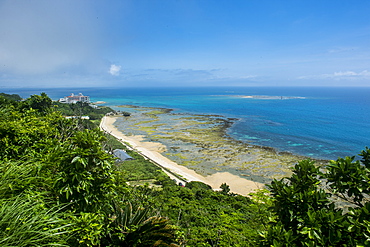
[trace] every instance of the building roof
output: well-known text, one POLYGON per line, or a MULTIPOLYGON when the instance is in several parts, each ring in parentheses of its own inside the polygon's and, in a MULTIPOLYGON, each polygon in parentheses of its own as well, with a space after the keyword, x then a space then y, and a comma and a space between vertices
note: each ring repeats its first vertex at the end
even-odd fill
POLYGON ((85 96, 81 93, 80 93, 77 95, 76 95, 73 93, 71 93, 71 95, 60 99, 59 102, 64 103, 76 103, 80 101, 83 102, 90 103, 90 98, 89 96, 85 96))
POLYGON ((132 160, 134 159, 123 150, 121 149, 115 149, 113 152, 114 156, 115 156, 122 161, 128 160, 132 160))

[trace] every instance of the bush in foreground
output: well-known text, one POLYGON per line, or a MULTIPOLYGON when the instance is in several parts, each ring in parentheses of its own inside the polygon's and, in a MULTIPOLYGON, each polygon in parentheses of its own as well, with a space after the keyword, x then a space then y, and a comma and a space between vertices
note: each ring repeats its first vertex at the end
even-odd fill
POLYGON ((355 161, 355 157, 340 158, 335 161, 331 161, 324 171, 314 165, 313 161, 303 160, 294 167, 292 176, 278 181, 274 180, 269 187, 272 193, 274 205, 273 209, 277 219, 272 221, 268 231, 262 233, 261 246, 370 246, 370 240, 370 171, 370 149, 366 148, 360 155, 363 159, 355 161), (338 201, 349 205, 345 211, 343 206, 338 206, 338 201))

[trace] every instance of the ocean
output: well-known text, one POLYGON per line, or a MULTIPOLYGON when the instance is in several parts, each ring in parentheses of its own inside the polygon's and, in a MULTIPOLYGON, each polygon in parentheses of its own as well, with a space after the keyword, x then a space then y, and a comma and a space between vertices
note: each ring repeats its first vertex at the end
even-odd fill
POLYGON ((0 91, 7 93, 16 93, 24 97, 45 92, 54 100, 67 96, 73 93, 82 93, 89 96, 92 101, 104 101, 106 105, 116 109, 117 105, 131 105, 170 108, 176 112, 187 113, 220 115, 225 117, 238 119, 232 127, 227 132, 232 138, 257 145, 272 147, 280 151, 284 151, 319 159, 336 159, 340 157, 356 155, 367 146, 370 146, 370 87, 366 88, 280 87, 220 87, 204 88, 88 88, 70 89, 66 88, 58 89, 4 89, 0 91))

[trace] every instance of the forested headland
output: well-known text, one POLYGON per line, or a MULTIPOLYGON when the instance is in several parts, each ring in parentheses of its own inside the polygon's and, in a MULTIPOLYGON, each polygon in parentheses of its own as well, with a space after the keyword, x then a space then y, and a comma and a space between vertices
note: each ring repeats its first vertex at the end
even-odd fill
POLYGON ((128 150, 114 138, 101 132, 98 127, 100 118, 113 109, 105 107, 93 108, 86 104, 61 104, 54 102, 44 93, 23 100, 17 95, 2 94, 0 101, 0 246, 291 246, 370 246, 370 149, 366 148, 357 156, 340 158, 325 167, 320 167, 310 160, 297 161, 291 177, 273 181, 266 190, 261 190, 246 197, 231 193, 227 184, 223 184, 220 191, 213 191, 208 185, 198 182, 188 182, 185 187, 179 186, 157 167, 133 151, 128 150), (118 163, 111 153, 116 148, 125 149, 134 159, 118 163), (78 118, 88 114, 91 120, 78 118), (64 116, 78 116, 72 119, 64 116))

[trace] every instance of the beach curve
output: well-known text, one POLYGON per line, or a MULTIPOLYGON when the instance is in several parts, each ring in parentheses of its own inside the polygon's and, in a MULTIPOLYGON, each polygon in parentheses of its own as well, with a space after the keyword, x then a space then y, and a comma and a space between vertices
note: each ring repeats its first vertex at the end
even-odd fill
POLYGON ((143 136, 137 135, 127 136, 121 131, 114 126, 114 123, 118 117, 112 116, 104 116, 101 121, 100 125, 100 129, 113 136, 123 143, 128 143, 133 149, 161 166, 182 177, 187 181, 198 181, 209 185, 215 190, 219 189, 222 183, 226 183, 230 188, 230 192, 246 196, 256 190, 264 188, 264 184, 249 180, 227 172, 219 172, 205 177, 186 167, 179 165, 161 154, 167 148, 162 143, 156 142, 145 142, 143 136))

